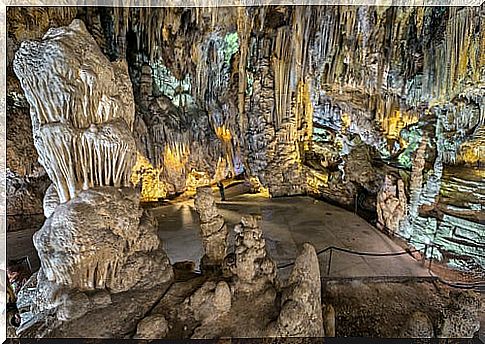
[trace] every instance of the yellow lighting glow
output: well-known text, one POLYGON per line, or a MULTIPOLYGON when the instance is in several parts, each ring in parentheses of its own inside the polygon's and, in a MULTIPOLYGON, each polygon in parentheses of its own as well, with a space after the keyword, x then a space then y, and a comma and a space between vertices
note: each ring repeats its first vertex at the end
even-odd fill
POLYGON ((207 172, 202 172, 194 170, 196 169, 191 169, 193 170, 188 174, 186 183, 187 189, 187 190, 191 191, 195 191, 197 187, 210 185, 211 184, 210 177, 207 172))
POLYGON ((216 128, 215 130, 218 137, 220 139, 225 142, 229 142, 232 138, 232 136, 230 131, 224 124, 221 126, 216 128))
POLYGON ((164 151, 163 158, 164 167, 173 170, 183 170, 188 160, 189 154, 189 150, 183 145, 177 145, 173 147, 166 146, 164 151))
POLYGON ((300 81, 298 84, 298 89, 296 102, 297 104, 296 108, 298 125, 300 126, 300 121, 304 121, 305 125, 302 135, 302 139, 306 144, 303 145, 304 150, 309 150, 310 148, 308 144, 312 139, 313 133, 313 105, 311 99, 311 82, 306 82, 300 81))
POLYGON ((350 127, 351 123, 351 118, 347 113, 343 113, 341 116, 342 124, 342 132, 344 132, 350 127))
POLYGON ((328 177, 329 179, 328 173, 324 171, 320 172, 319 172, 312 170, 307 174, 307 185, 312 189, 316 191, 320 190, 321 188, 328 187, 328 177))
POLYGON ((153 201, 157 201, 161 198, 166 197, 167 193, 167 189, 165 183, 162 181, 160 181, 160 170, 153 167, 146 157, 139 153, 137 153, 137 160, 135 165, 132 170, 131 181, 135 186, 142 182, 141 200, 147 202, 153 201))
POLYGON ((466 142, 461 145, 459 154, 461 159, 468 165, 475 165, 479 162, 483 161, 485 157, 485 146, 478 143, 473 142, 466 142))
POLYGON ((401 130, 412 124, 419 122, 419 114, 404 112, 395 109, 391 111, 386 115, 385 113, 381 113, 378 117, 379 120, 384 133, 389 140, 399 140, 401 147, 406 147, 408 143, 403 140, 400 136, 401 130))

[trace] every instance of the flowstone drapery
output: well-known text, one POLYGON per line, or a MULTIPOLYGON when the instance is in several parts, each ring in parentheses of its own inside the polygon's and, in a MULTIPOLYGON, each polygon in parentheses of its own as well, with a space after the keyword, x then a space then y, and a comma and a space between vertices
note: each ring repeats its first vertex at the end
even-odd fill
POLYGON ((50 29, 41 42, 31 41, 23 42, 16 54, 14 68, 31 107, 31 117, 34 135, 34 143, 39 154, 40 161, 55 185, 62 203, 74 198, 80 191, 97 186, 129 186, 131 170, 136 158, 135 144, 131 133, 134 117, 134 103, 126 63, 121 61, 110 63, 101 52, 81 21, 75 19, 69 27, 50 29))
POLYGON ((110 62, 102 53, 80 20, 74 20, 69 26, 49 30, 41 41, 25 41, 20 47, 15 57, 14 68, 30 104, 35 144, 40 160, 53 183, 44 200, 44 212, 48 218, 43 226, 34 236, 34 243, 41 261, 41 270, 35 284, 34 295, 26 293, 20 303, 24 305, 22 331, 40 319, 46 310, 56 314, 57 323, 51 324, 52 328, 58 328, 61 324, 80 317, 99 305, 85 306, 86 292, 115 294, 135 289, 152 289, 172 280, 173 274, 168 258, 162 250, 155 223, 139 206, 139 195, 129 182, 136 155, 135 142, 131 132, 134 116, 134 100, 125 62, 110 62), (39 308, 35 301, 43 298, 43 306, 39 308), (60 290, 61 299, 58 292, 46 292, 46 290, 60 290), (66 312, 66 304, 71 305, 66 312))

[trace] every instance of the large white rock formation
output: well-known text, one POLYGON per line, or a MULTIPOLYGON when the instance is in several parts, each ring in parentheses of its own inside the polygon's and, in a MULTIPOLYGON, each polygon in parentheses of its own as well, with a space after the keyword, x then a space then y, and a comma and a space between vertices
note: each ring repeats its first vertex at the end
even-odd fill
POLYGON ((171 281, 173 274, 168 258, 161 248, 155 221, 139 208, 139 195, 129 182, 136 155, 135 142, 131 132, 134 118, 134 103, 132 89, 125 62, 110 62, 103 54, 81 20, 74 20, 69 26, 49 30, 41 41, 26 41, 20 46, 14 61, 14 68, 30 104, 34 139, 40 162, 44 167, 53 183, 46 195, 44 202, 45 224, 34 236, 34 243, 42 263, 33 294, 24 293, 29 300, 19 300, 25 305, 31 302, 29 318, 34 318, 47 309, 62 323, 77 318, 100 305, 85 303, 86 292, 108 292, 113 294, 135 289, 150 289, 171 281), (37 304, 42 298, 42 308, 37 304), (81 313, 72 310, 83 309, 81 313))

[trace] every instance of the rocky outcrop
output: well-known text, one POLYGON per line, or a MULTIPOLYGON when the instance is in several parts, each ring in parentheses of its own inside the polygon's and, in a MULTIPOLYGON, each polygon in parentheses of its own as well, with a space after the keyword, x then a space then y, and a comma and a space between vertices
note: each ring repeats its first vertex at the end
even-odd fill
POLYGON ((224 275, 208 274, 191 278, 183 281, 175 282, 153 311, 153 316, 164 316, 170 327, 167 337, 202 339, 229 337, 251 338, 260 337, 322 337, 324 333, 322 313, 320 274, 318 260, 314 247, 309 244, 305 244, 301 253, 297 258, 291 275, 286 282, 276 281, 273 261, 266 254, 264 240, 261 236, 261 231, 257 216, 244 216, 239 225, 234 250, 236 255, 230 254, 226 257, 224 275))
POLYGON ((166 319, 163 315, 153 315, 145 318, 137 324, 137 328, 136 335, 132 338, 137 339, 159 339, 165 337, 169 330, 169 326, 166 319))
POLYGON ((406 338, 434 338, 434 332, 433 325, 427 314, 419 311, 415 311, 408 320, 406 324, 402 329, 401 337, 406 338))
POLYGON ((449 302, 443 312, 442 324, 436 334, 438 338, 471 338, 480 328, 480 321, 478 315, 480 311, 480 300, 476 292, 451 291, 449 295, 449 302))
POLYGON ((198 187, 196 190, 196 196, 194 202, 195 208, 199 215, 202 240, 205 254, 202 260, 202 266, 221 266, 227 252, 227 241, 228 231, 224 219, 219 213, 216 206, 212 188, 213 187, 208 186, 204 187, 198 187))
POLYGON ((329 281, 322 283, 322 301, 333 306, 336 318, 335 329, 337 337, 348 337, 352 336, 365 337, 398 338, 468 338, 473 337, 479 327, 480 297, 479 293, 468 290, 453 288, 441 283, 418 281, 411 280, 405 281, 369 281, 361 280, 350 283, 346 281, 329 281))
POLYGON ((383 230, 394 232, 398 231, 400 223, 405 217, 407 208, 407 198, 405 192, 404 182, 400 179, 395 180, 392 176, 387 175, 383 185, 380 190, 377 197, 377 212, 378 218, 377 227, 383 230))

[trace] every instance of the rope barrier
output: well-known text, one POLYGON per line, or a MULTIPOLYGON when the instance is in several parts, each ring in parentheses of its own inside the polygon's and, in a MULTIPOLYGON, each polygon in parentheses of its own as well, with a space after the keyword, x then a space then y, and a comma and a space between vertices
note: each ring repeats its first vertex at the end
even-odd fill
MULTIPOLYGON (((334 246, 329 246, 325 248, 316 252, 317 256, 318 256, 326 252, 326 251, 333 250, 339 251, 351 254, 363 256, 375 256, 379 257, 390 256, 397 256, 414 253, 414 252, 418 252, 418 250, 407 250, 399 252, 378 253, 366 252, 361 252, 348 249, 346 249, 334 246)), ((295 264, 294 262, 290 262, 282 265, 280 265, 276 268, 280 269, 285 268, 291 266, 295 264)))
MULTIPOLYGON (((333 250, 342 252, 354 255, 363 256, 385 257, 405 255, 406 254, 411 254, 415 252, 420 252, 416 249, 412 250, 408 250, 397 252, 378 253, 368 252, 361 252, 343 248, 333 246, 329 246, 316 252, 317 256, 318 256, 330 250, 330 255, 327 274, 328 275, 330 270, 332 254, 333 250)), ((429 275, 432 279, 440 282, 451 287, 459 289, 464 289, 468 290, 477 289, 482 292, 485 292, 485 281, 468 283, 462 282, 451 282, 443 279, 437 275, 433 274, 429 266, 427 270, 429 275)), ((295 262, 292 262, 283 264, 277 266, 278 269, 283 269, 295 265, 295 262)), ((408 276, 408 278, 421 279, 429 279, 429 277, 412 276, 408 276)), ((393 278, 393 276, 379 276, 382 278, 393 278)))

